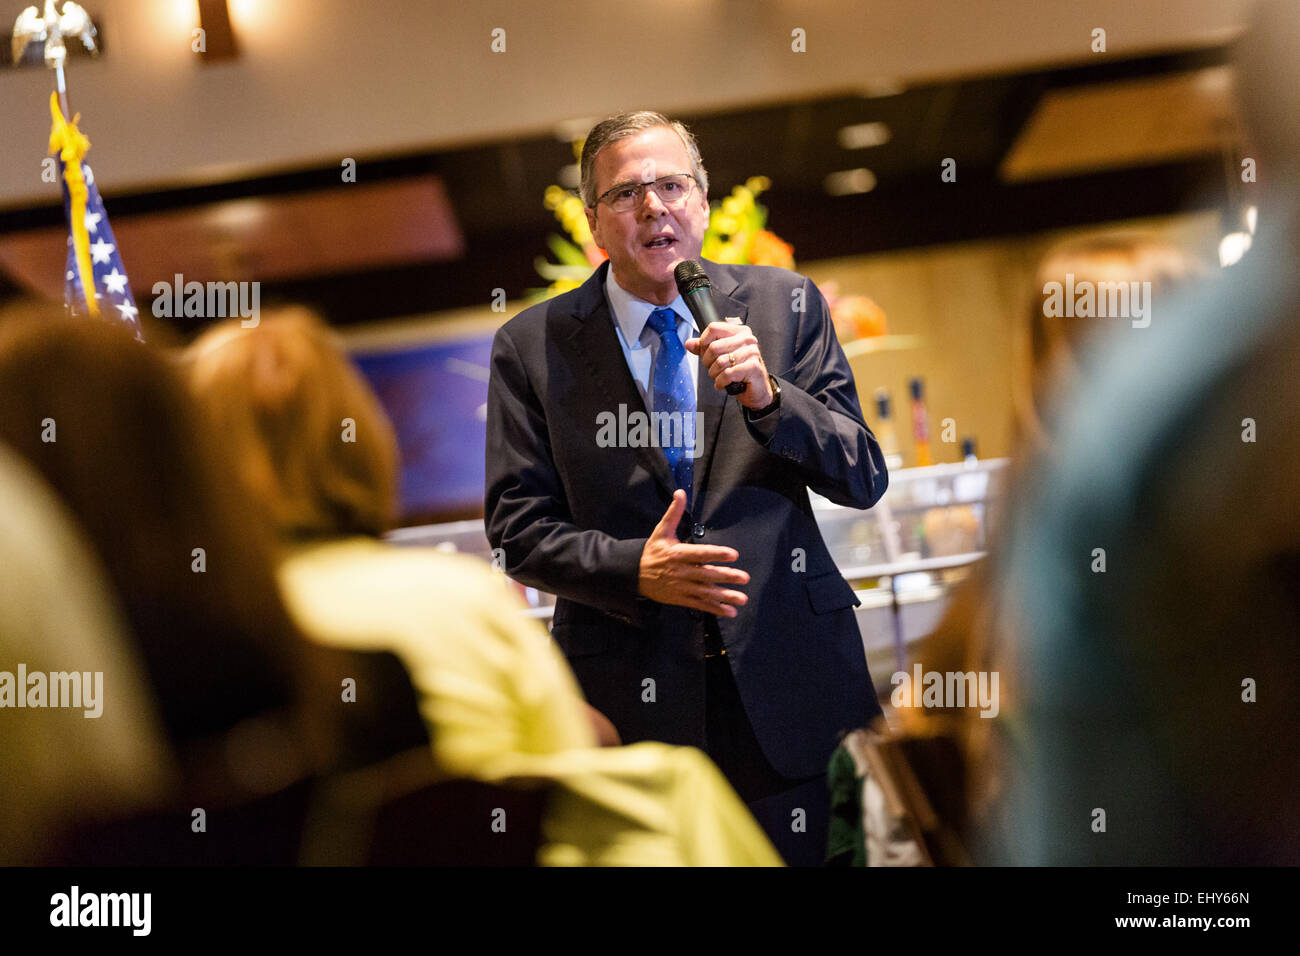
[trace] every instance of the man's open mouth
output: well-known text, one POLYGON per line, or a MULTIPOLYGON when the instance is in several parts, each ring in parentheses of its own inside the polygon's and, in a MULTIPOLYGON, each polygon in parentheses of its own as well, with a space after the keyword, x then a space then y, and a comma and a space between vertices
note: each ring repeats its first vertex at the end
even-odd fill
POLYGON ((645 243, 645 247, 654 249, 661 248, 665 248, 676 241, 670 236, 658 236, 645 243))

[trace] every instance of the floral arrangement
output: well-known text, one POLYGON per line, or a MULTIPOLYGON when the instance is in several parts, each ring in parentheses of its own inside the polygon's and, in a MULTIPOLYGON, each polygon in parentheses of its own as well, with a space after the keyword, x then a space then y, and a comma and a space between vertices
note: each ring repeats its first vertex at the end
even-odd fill
POLYGON ((545 190, 544 201, 546 208, 553 212, 572 240, 553 234, 548 237, 548 245, 559 263, 553 263, 539 257, 536 261, 537 272, 551 284, 539 293, 539 298, 550 298, 581 285, 608 256, 596 244, 590 230, 582 201, 576 194, 557 185, 551 185, 545 190))
POLYGON ((711 205, 710 223, 703 241, 702 256, 712 261, 731 264, 772 265, 790 269, 794 268, 793 247, 765 228, 768 212, 766 208, 757 202, 757 196, 770 187, 770 181, 765 177, 750 177, 745 184, 735 187, 728 197, 711 205))
POLYGON ((878 336, 888 335, 886 314, 874 300, 864 295, 840 295, 837 282, 830 280, 819 285, 820 290, 827 301, 838 338, 843 342, 878 336))
MULTIPOLYGON (((731 264, 768 265, 794 269, 793 247, 766 228, 768 211, 756 198, 771 186, 769 178, 759 175, 734 188, 727 198, 712 203, 709 225, 703 240, 701 257, 716 262, 731 264)), ((580 286, 607 257, 593 239, 581 199, 571 191, 552 184, 543 195, 546 208, 552 212, 571 238, 552 234, 547 241, 557 263, 539 257, 536 262, 537 272, 550 284, 536 295, 543 300, 580 286)), ((840 296, 835 282, 822 285, 839 338, 844 341, 887 333, 885 314, 875 302, 864 296, 840 296)))

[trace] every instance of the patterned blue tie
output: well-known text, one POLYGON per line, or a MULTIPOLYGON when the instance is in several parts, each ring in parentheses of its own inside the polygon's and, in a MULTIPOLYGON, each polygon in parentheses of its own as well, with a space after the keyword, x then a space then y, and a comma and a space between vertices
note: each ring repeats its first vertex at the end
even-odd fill
MULTIPOLYGON (((676 329, 677 314, 670 308, 658 308, 651 313, 647 324, 660 336, 661 344, 653 368, 653 413, 681 413, 681 429, 672 428, 671 435, 683 443, 662 448, 677 485, 686 491, 688 510, 691 504, 693 469, 694 440, 696 403, 695 384, 691 379, 689 362, 685 361, 686 351, 676 329)), ((656 435, 662 434, 662 428, 655 428, 656 435)))

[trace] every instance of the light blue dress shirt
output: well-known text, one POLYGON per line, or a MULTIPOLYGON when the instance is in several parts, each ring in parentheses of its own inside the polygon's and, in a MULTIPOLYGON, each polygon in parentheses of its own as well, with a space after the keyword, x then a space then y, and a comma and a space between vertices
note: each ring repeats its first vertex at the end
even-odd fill
MULTIPOLYGON (((660 307, 636 297, 622 288, 614 279, 612 267, 606 275, 605 290, 622 350, 629 369, 642 395, 647 412, 653 408, 651 392, 654 363, 661 345, 659 337, 647 324, 651 311, 660 307)), ((667 306, 677 314, 677 333, 684 344, 690 338, 698 336, 695 322, 681 294, 667 306)), ((698 391, 699 357, 687 351, 683 360, 688 366, 691 381, 698 391)))

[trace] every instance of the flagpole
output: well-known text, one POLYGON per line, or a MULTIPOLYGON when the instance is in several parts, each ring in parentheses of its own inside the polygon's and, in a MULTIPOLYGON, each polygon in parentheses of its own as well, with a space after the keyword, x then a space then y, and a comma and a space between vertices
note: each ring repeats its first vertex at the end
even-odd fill
POLYGON ((56 86, 62 111, 65 117, 71 118, 73 115, 70 110, 68 102, 66 79, 63 62, 61 58, 55 66, 56 76, 56 86))

